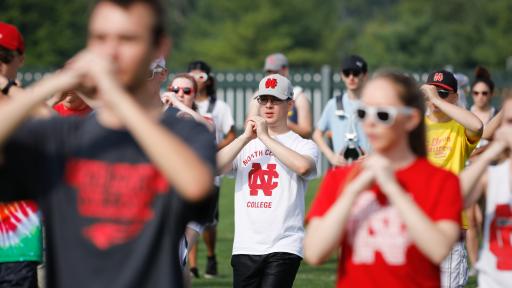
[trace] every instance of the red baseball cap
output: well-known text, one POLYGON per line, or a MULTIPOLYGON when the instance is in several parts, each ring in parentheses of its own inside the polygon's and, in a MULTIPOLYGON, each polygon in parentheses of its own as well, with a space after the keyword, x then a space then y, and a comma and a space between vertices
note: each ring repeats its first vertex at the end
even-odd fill
POLYGON ((17 51, 21 54, 23 54, 25 50, 24 41, 22 36, 18 29, 14 26, 10 24, 4 22, 0 22, 0 46, 8 49, 17 51))

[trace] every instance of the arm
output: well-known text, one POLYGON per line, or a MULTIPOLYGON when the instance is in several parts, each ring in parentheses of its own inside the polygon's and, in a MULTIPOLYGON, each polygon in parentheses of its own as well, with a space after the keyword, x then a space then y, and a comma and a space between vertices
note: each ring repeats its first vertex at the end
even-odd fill
POLYGON ((312 131, 312 121, 310 105, 309 101, 303 93, 300 93, 295 99, 295 106, 297 110, 298 122, 297 124, 290 121, 288 121, 288 126, 291 130, 295 132, 304 138, 310 138, 312 131))
POLYGON ((170 104, 174 107, 192 116, 193 119, 197 122, 201 123, 207 127, 210 132, 214 131, 215 127, 202 116, 199 113, 188 107, 177 99, 176 94, 171 92, 165 92, 162 97, 169 100, 170 102, 166 104, 170 104))
POLYGON ((507 143, 505 138, 509 137, 510 139, 512 132, 512 128, 502 127, 497 132, 497 137, 481 155, 468 167, 461 172, 460 176, 460 180, 464 201, 464 206, 469 207, 478 201, 482 193, 485 192, 485 177, 482 177, 486 169, 493 161, 499 157, 499 155, 507 149, 507 143))
POLYGON ((311 157, 300 154, 287 147, 269 136, 267 127, 266 122, 262 117, 256 116, 249 119, 254 121, 256 125, 256 132, 257 136, 272 152, 281 162, 296 173, 301 176, 306 176, 312 172, 312 171, 316 171, 316 165, 315 161, 311 157))
POLYGON ((234 129, 234 126, 232 126, 229 131, 225 136, 220 143, 217 144, 217 149, 220 150, 227 146, 228 145, 235 140, 236 136, 234 129))
POLYGON ((325 156, 332 166, 341 166, 345 164, 344 158, 337 154, 335 154, 333 150, 329 147, 325 141, 323 136, 323 132, 320 129, 316 128, 312 136, 313 141, 317 144, 320 150, 325 156))
POLYGON ((344 233, 351 209, 359 193, 368 187, 372 182, 374 178, 372 172, 368 171, 364 171, 356 177, 356 178, 343 188, 341 195, 323 217, 318 217, 312 218, 307 227, 304 242, 304 253, 305 261, 312 265, 319 265, 326 261, 334 251, 338 248, 342 238, 344 237, 344 233))
POLYGON ((30 86, 26 89, 20 89, 18 95, 0 106, 0 144, 4 143, 17 127, 25 120, 30 117, 32 111, 37 108, 46 101, 48 97, 60 91, 71 88, 79 82, 79 78, 78 74, 67 71, 60 71, 46 77, 30 86))
POLYGON ((91 78, 98 90, 98 95, 107 109, 111 110, 119 119, 139 144, 150 160, 183 197, 190 201, 197 201, 204 198, 210 191, 213 180, 213 172, 195 152, 179 137, 164 127, 137 103, 135 99, 124 90, 117 81, 112 70, 112 65, 108 60, 86 50, 78 55, 70 65, 71 69, 83 70, 91 78))
POLYGON ((450 103, 442 99, 438 94, 435 86, 429 85, 423 85, 421 88, 423 92, 427 95, 428 99, 437 107, 448 116, 453 119, 464 127, 465 127, 466 136, 468 137, 469 141, 473 143, 479 140, 482 134, 483 128, 483 124, 479 118, 475 115, 469 111, 463 108, 456 105, 450 103))
POLYGON ((451 249, 453 245, 457 240, 459 236, 459 226, 455 221, 443 220, 433 222, 404 190, 396 181, 381 186, 393 206, 397 208, 402 220, 406 225, 408 233, 420 251, 435 264, 439 265, 444 259, 451 249))
MULTIPOLYGON (((33 108, 31 112, 31 116, 38 118, 45 118, 49 117, 53 114, 54 114, 52 109, 43 103, 41 103, 41 104, 33 108)), ((20 97, 24 97, 25 94, 23 93, 24 89, 18 86, 12 86, 9 90, 8 95, 4 95, 11 99, 20 97)), ((7 79, 5 78, 0 75, 0 87, 4 88, 6 84, 7 86, 7 79)))
POLYGON ((493 135, 500 125, 502 121, 503 115, 503 109, 497 113, 484 127, 482 137, 484 139, 490 140, 493 139, 493 135))
POLYGON ((255 123, 252 121, 247 121, 246 126, 244 133, 237 138, 217 153, 217 169, 222 173, 232 170, 232 163, 236 157, 246 144, 256 137, 255 130, 254 132, 255 123))
POLYGON ((443 220, 433 222, 415 202, 411 196, 407 193, 403 189, 396 179, 389 160, 377 155, 374 155, 369 157, 365 163, 365 168, 373 171, 376 176, 377 183, 392 205, 397 209, 401 219, 405 223, 408 233, 420 251, 435 264, 439 265, 444 259, 451 249, 453 245, 457 240, 459 235, 459 225, 455 221, 443 220))

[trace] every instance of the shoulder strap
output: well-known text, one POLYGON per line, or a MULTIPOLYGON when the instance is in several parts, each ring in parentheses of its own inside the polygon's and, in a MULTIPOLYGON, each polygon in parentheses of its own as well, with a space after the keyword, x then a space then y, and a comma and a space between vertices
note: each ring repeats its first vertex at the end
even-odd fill
POLYGON ((335 96, 336 108, 335 112, 337 116, 341 117, 345 117, 346 115, 344 108, 343 101, 343 94, 341 94, 335 96))
POLYGON ((213 110, 215 105, 216 99, 212 99, 211 97, 209 98, 208 107, 206 113, 208 114, 212 114, 213 110))

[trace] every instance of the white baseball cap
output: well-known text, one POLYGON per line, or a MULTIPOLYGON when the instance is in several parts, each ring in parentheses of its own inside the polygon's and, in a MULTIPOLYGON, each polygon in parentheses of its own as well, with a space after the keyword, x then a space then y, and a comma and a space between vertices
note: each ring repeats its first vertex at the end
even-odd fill
POLYGON ((254 98, 264 95, 269 95, 274 96, 282 100, 293 99, 293 88, 291 82, 285 77, 281 75, 277 74, 272 74, 265 77, 261 80, 259 84, 259 88, 254 98))

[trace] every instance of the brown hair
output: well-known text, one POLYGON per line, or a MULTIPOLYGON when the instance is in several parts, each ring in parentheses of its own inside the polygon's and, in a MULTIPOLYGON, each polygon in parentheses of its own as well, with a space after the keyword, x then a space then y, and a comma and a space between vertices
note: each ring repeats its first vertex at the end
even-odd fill
POLYGON ((382 70, 375 73, 372 79, 385 79, 390 81, 397 87, 399 98, 404 105, 418 110, 422 118, 418 126, 409 133, 409 144, 411 149, 414 154, 420 157, 426 157, 427 153, 426 148, 426 128, 425 123, 423 120, 425 113, 425 104, 423 95, 420 90, 417 81, 413 78, 397 71, 386 70, 382 70))
MULTIPOLYGON (((175 80, 180 78, 184 78, 188 80, 192 83, 193 89, 193 93, 195 96, 198 92, 198 85, 194 77, 187 73, 177 73, 170 82, 169 86, 167 87, 169 91, 169 89, 174 81, 175 80)), ((192 108, 195 111, 197 111, 197 106, 194 101, 192 108)))
POLYGON ((109 2, 126 9, 135 4, 139 3, 147 5, 153 13, 153 19, 154 21, 152 29, 153 46, 159 46, 160 42, 164 37, 166 33, 165 24, 167 17, 166 9, 160 0, 97 0, 93 6, 92 12, 96 6, 100 3, 105 2, 109 2))

